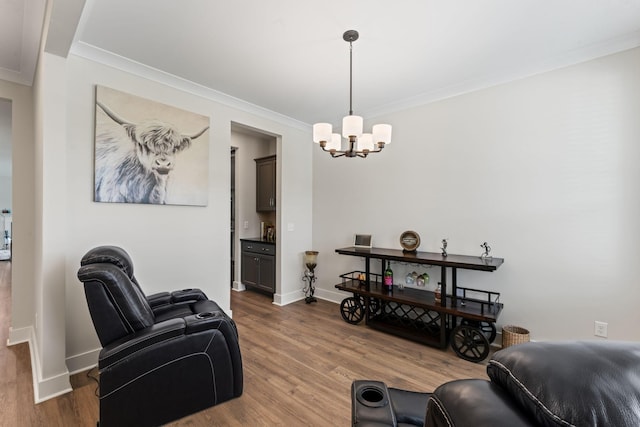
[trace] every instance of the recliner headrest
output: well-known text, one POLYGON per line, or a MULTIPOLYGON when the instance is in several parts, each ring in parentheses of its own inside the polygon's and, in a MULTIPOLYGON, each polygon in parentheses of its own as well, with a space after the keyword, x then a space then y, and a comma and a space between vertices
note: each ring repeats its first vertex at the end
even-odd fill
POLYGON ((125 250, 116 246, 99 246, 88 251, 81 259, 81 266, 98 263, 110 263, 115 265, 124 271, 128 275, 130 279, 134 280, 134 272, 132 260, 125 250))

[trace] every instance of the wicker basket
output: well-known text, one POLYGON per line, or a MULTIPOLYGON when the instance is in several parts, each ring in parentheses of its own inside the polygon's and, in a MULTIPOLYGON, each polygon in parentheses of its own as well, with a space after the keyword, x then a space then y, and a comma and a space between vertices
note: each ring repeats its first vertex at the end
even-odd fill
POLYGON ((506 348, 510 346, 530 341, 530 333, 527 329, 517 326, 510 325, 502 327, 502 348, 506 348))

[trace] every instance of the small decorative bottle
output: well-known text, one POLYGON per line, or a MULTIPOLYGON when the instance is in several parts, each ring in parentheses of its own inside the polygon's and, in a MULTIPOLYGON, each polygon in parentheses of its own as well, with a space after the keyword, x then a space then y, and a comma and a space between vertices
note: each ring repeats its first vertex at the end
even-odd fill
POLYGON ((393 272, 390 267, 390 262, 384 272, 383 285, 383 290, 387 292, 392 292, 393 288, 393 272))
POLYGON ((441 283, 439 282, 435 291, 435 303, 439 305, 441 304, 441 283))

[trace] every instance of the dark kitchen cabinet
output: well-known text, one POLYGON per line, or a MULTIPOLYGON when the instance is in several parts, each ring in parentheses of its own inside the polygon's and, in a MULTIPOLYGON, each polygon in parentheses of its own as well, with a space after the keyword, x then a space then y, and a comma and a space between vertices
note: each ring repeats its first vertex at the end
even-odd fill
POLYGON ((253 240, 241 239, 241 282, 246 286, 255 288, 272 294, 275 293, 275 245, 272 243, 263 242, 258 239, 253 240))
POLYGON ((276 210, 276 155, 255 159, 256 165, 256 211, 261 212, 271 212, 276 210))

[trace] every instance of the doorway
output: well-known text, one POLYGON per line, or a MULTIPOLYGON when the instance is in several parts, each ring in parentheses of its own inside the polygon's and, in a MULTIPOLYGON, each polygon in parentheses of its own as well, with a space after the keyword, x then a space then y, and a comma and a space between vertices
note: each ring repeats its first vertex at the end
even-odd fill
MULTIPOLYGON (((256 160, 267 156, 275 156, 277 151, 277 138, 260 130, 232 122, 231 129, 231 144, 233 148, 231 152, 231 208, 232 228, 231 232, 232 270, 232 290, 243 291, 250 288, 255 289, 255 286, 246 286, 242 281, 242 262, 241 239, 249 239, 253 240, 261 238, 261 234, 266 230, 266 224, 271 225, 272 233, 278 232, 275 228, 278 213, 274 210, 266 213, 257 210, 257 165, 256 160)), ((274 272, 277 267, 274 258, 274 272)), ((275 205, 276 195, 273 199, 275 205)))
POLYGON ((12 151, 12 144, 11 140, 12 134, 11 124, 12 120, 12 101, 0 98, 0 261, 7 261, 11 259, 12 239, 12 151))
POLYGON ((230 168, 230 223, 230 266, 231 270, 230 277, 230 287, 233 287, 235 279, 235 211, 236 213, 235 204, 235 160, 237 147, 231 147, 230 168))

